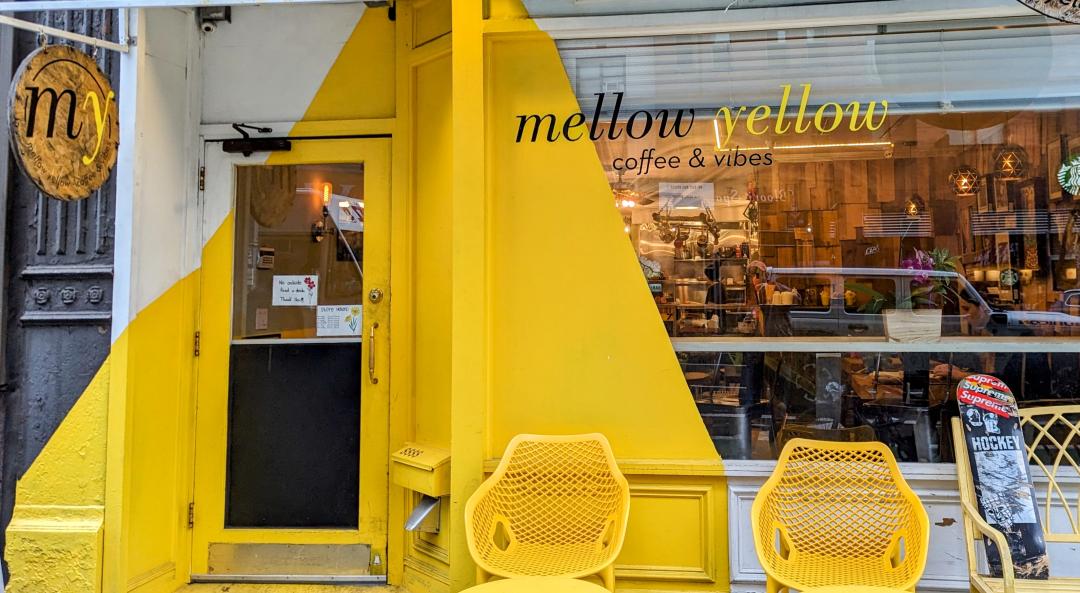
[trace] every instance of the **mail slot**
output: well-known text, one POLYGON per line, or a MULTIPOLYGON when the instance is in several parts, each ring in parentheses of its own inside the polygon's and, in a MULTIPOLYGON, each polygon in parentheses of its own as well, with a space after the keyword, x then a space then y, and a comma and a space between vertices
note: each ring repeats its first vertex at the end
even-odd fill
POLYGON ((402 448, 391 455, 391 476, 395 484, 432 497, 448 496, 450 492, 450 453, 446 450, 413 443, 408 443, 402 448))

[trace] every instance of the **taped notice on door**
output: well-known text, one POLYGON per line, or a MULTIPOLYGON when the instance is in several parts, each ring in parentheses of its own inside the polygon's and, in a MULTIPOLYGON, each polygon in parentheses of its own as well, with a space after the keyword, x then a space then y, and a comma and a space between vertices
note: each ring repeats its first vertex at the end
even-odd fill
POLYGON ((316 335, 320 337, 346 336, 351 337, 361 335, 362 319, 362 305, 325 305, 317 307, 316 322, 316 335))
POLYGON ((318 275, 274 275, 273 280, 272 306, 316 306, 318 301, 318 275))

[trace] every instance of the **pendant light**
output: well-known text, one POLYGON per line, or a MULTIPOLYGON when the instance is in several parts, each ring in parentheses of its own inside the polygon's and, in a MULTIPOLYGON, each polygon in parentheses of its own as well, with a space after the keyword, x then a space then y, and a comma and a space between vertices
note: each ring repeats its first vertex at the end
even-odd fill
POLYGON ((994 171, 1002 180, 1018 180, 1023 178, 1028 158, 1026 151, 1020 146, 1013 144, 1008 144, 999 149, 994 157, 994 171))
POLYGON ((969 165, 962 165, 952 171, 948 178, 948 181, 955 195, 959 197, 973 196, 977 193, 980 187, 980 176, 978 171, 969 165))

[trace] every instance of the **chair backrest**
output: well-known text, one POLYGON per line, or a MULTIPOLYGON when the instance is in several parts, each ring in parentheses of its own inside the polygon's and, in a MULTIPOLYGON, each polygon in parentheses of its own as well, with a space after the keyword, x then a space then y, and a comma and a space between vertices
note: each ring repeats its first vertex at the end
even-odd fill
POLYGON ((617 466, 609 442, 600 434, 554 436, 522 434, 512 439, 495 471, 468 500, 465 512, 467 540, 472 558, 487 572, 501 576, 587 576, 610 564, 621 550, 629 511, 629 485, 617 466), (559 548, 570 550, 572 558, 561 567, 551 559, 559 548), (529 557, 526 550, 542 549, 543 558, 529 557))
POLYGON ((890 450, 880 442, 846 443, 791 439, 781 453, 776 468, 755 499, 752 509, 752 522, 759 559, 769 575, 790 587, 800 590, 829 585, 864 584, 908 590, 913 588, 924 570, 928 548, 929 521, 920 501, 905 481, 890 450), (854 574, 855 570, 876 559, 884 559, 871 574, 854 574), (828 559, 833 559, 827 567, 820 566, 828 559))
POLYGON ((1075 486, 1076 480, 1080 479, 1080 405, 1029 408, 1020 410, 1020 422, 1025 434, 1027 456, 1033 478, 1038 478, 1040 474, 1046 478, 1046 485, 1043 489, 1040 483, 1036 486, 1043 512, 1042 524, 1046 540, 1054 542, 1080 542, 1080 488, 1075 486))

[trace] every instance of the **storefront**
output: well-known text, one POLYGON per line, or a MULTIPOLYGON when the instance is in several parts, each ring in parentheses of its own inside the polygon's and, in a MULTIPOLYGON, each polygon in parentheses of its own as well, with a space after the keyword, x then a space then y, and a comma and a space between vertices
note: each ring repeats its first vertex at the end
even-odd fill
MULTIPOLYGON (((954 386, 969 371, 989 372, 1007 381, 1022 403, 1080 400, 1080 218, 1069 160, 1080 153, 1080 76, 1073 64, 1080 28, 1051 21, 1010 0, 951 3, 917 1, 704 3, 427 0, 380 6, 287 2, 234 6, 226 18, 185 4, 127 12, 134 43, 122 56, 112 350, 109 359, 20 484, 5 551, 15 591, 171 591, 195 581, 389 582, 415 592, 461 590, 474 579, 461 519, 465 502, 515 434, 603 432, 632 486, 631 520, 615 579, 623 591, 753 591, 765 588, 750 536, 749 507, 785 440, 794 436, 883 441, 892 448, 932 518, 930 561, 920 591, 967 591, 966 561, 946 419, 955 414, 954 386), (450 470, 435 529, 406 531, 402 525, 427 493, 402 487, 393 453, 407 446, 450 470)), ((1079 553, 1075 546, 1051 550, 1052 559, 1079 553)))

